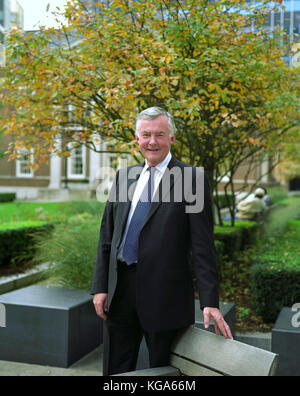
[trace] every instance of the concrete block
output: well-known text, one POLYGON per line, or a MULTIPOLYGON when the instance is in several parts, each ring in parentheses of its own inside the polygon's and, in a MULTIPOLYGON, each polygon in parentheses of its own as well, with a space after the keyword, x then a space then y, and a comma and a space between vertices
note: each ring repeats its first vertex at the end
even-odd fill
POLYGON ((300 327, 295 326, 293 320, 295 313, 291 308, 283 307, 272 330, 272 352, 279 354, 279 362, 276 374, 278 376, 300 376, 300 327))
POLYGON ((235 339, 240 342, 262 349, 269 351, 271 351, 272 347, 271 342, 272 344, 272 336, 271 332, 266 333, 258 332, 243 332, 245 333, 236 332, 236 334, 235 339))
POLYGON ((88 291, 63 289, 59 288, 50 288, 42 286, 30 286, 0 296, 0 304, 5 305, 6 315, 6 327, 0 328, 0 360, 4 360, 60 367, 68 367, 96 348, 102 343, 103 331, 103 324, 101 319, 96 315, 92 301, 92 297, 88 291))

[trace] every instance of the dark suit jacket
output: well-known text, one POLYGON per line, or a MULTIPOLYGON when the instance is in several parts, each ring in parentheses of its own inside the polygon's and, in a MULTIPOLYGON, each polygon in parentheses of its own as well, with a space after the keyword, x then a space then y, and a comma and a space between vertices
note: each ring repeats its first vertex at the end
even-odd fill
MULTIPOLYGON (((152 202, 150 209, 140 234, 139 245, 139 256, 136 273, 137 279, 137 310, 142 327, 147 331, 151 332, 162 331, 185 327, 194 323, 194 303, 193 276, 196 277, 201 308, 219 306, 218 284, 218 275, 214 242, 213 237, 213 223, 210 194, 208 180, 205 174, 204 193, 204 207, 201 213, 186 213, 187 202, 175 202, 171 198, 171 202, 164 202, 161 190, 157 202, 152 202)), ((120 181, 125 174, 125 179, 131 171, 141 171, 145 164, 139 164, 118 172, 113 189, 116 202, 107 201, 101 225, 97 259, 91 293, 109 293, 109 306, 115 290, 117 279, 117 256, 126 224, 131 202, 122 202, 124 196, 122 188, 130 189, 136 180, 129 180, 126 187, 120 185, 120 181)), ((172 157, 168 168, 178 167, 183 171, 185 167, 192 167, 172 157)), ((174 188, 174 180, 170 182, 170 193, 174 188)), ((195 177, 193 177, 193 191, 195 188, 195 177)), ((193 173, 196 168, 192 168, 193 173)))

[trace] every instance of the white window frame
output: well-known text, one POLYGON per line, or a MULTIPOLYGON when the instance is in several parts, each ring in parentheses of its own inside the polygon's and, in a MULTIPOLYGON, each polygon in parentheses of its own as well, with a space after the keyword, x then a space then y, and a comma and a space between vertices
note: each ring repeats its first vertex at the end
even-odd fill
POLYGON ((76 174, 72 173, 72 162, 74 159, 74 153, 72 156, 72 154, 74 143, 70 143, 68 146, 68 148, 70 152, 71 156, 67 158, 67 169, 68 179, 74 179, 81 180, 86 178, 86 148, 83 144, 81 145, 82 151, 82 174, 76 174))
POLYGON ((33 163, 34 156, 33 149, 32 147, 31 149, 27 150, 26 149, 20 150, 19 154, 21 155, 27 154, 30 156, 30 159, 26 161, 22 160, 16 160, 16 177, 21 178, 32 178, 34 177, 34 173, 32 168, 28 168, 30 171, 30 173, 22 173, 22 163, 25 162, 29 162, 33 163))

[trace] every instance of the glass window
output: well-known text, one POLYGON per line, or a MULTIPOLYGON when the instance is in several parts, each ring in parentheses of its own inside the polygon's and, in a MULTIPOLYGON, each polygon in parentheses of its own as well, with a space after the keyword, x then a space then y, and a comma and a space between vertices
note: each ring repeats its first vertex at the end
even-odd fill
POLYGON ((0 26, 1 24, 4 28, 4 0, 0 0, 0 26))
POLYGON ((85 146, 81 145, 74 147, 74 144, 73 144, 69 146, 69 147, 71 155, 68 159, 68 177, 71 178, 84 178, 85 176, 85 163, 86 158, 85 153, 86 153, 85 146))
POLYGON ((16 176, 19 177, 33 177, 33 170, 29 166, 33 161, 33 150, 29 150, 23 149, 20 153, 20 157, 16 162, 16 176))

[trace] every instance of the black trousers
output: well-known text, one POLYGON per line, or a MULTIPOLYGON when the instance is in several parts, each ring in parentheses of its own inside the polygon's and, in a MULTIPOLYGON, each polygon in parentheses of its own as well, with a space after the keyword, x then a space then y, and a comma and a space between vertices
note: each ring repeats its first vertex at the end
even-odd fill
POLYGON ((136 309, 136 271, 135 266, 120 265, 118 268, 118 280, 115 293, 110 306, 107 319, 104 323, 104 345, 103 376, 122 373, 135 370, 140 346, 143 337, 144 335, 149 353, 150 368, 156 367, 169 366, 171 346, 177 334, 184 329, 178 329, 155 333, 146 332, 141 326, 136 309))

